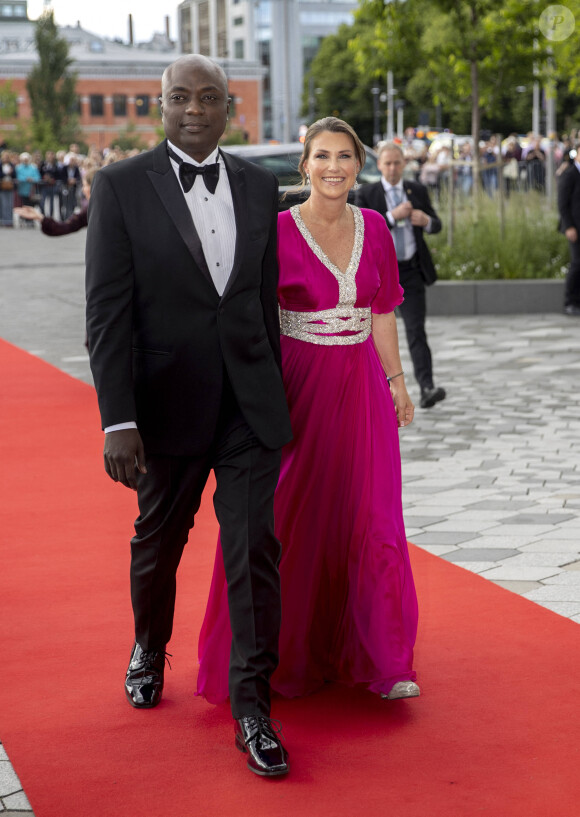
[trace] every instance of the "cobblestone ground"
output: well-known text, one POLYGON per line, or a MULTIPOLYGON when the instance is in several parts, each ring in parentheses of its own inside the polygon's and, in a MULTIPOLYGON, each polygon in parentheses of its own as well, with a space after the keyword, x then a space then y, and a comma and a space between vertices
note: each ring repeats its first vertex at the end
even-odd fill
MULTIPOLYGON (((447 389, 448 399, 429 410, 417 409, 415 422, 400 433, 403 468, 403 498, 408 538, 416 545, 573 620, 580 622, 580 326, 579 319, 554 314, 538 315, 439 317, 428 320, 428 332, 435 362, 436 383, 447 389)), ((85 382, 92 382, 84 346, 84 307, 83 276, 84 233, 56 239, 47 238, 35 229, 0 231, 0 336, 85 382)), ((0 817, 32 812, 3 748, 0 744, 0 817)), ((401 349, 411 395, 418 402, 419 394, 413 379, 401 325, 401 349)))

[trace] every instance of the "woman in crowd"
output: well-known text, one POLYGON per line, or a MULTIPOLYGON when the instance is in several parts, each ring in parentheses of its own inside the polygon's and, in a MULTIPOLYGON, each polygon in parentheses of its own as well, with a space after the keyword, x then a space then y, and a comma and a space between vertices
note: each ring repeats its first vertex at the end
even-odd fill
POLYGON ((23 205, 33 206, 33 196, 35 192, 35 185, 39 183, 41 179, 38 167, 31 162, 31 155, 27 152, 20 153, 19 162, 16 166, 17 190, 18 194, 23 205))
POLYGON ((84 202, 79 212, 72 215, 64 221, 57 221, 50 216, 46 216, 36 208, 31 206, 22 206, 14 209, 14 213, 21 218, 32 221, 40 221, 42 232, 47 235, 52 236, 57 236, 69 234, 80 230, 86 227, 88 222, 87 213, 88 204, 92 182, 96 171, 95 169, 91 169, 84 174, 82 185, 82 191, 84 198, 84 202))
POLYGON ((13 212, 14 194, 16 183, 16 172, 10 151, 4 149, 0 156, 0 226, 9 227, 13 227, 13 212))
MULTIPOLYGON (((387 699, 418 696, 412 660, 417 623, 417 604, 402 515, 400 454, 397 429, 411 422, 415 411, 406 388, 400 361, 394 308, 403 300, 392 237, 381 215, 349 205, 346 199, 365 160, 364 148, 349 124, 330 116, 313 124, 307 132, 299 170, 312 189, 307 201, 280 215, 278 241, 283 373, 295 440, 285 447, 275 505, 276 533, 282 544, 281 576, 283 609, 279 666, 272 679, 272 688, 288 698, 313 692, 328 681, 363 686, 387 699)), ((218 548, 209 602, 200 639, 199 694, 216 703, 228 697, 227 671, 230 640, 223 561, 218 548)))

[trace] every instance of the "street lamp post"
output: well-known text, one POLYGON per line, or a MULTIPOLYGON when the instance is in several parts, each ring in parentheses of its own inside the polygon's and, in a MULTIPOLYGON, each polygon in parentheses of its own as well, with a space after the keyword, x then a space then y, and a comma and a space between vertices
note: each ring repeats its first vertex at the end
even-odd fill
POLYGON ((379 99, 380 89, 376 86, 370 89, 373 96, 373 146, 376 146, 381 140, 379 116, 379 99))
POLYGON ((388 103, 387 116, 387 140, 392 141, 394 137, 394 98, 398 91, 393 86, 393 72, 389 70, 387 73, 387 99, 388 103))
POLYGON ((398 100, 396 104, 397 114, 397 137, 402 140, 404 136, 404 112, 405 102, 402 100, 398 100))

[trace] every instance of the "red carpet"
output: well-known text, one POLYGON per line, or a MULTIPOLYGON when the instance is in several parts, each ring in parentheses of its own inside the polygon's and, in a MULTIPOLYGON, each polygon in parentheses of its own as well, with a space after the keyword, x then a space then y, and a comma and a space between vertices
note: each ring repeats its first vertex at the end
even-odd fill
POLYGON ((214 707, 195 697, 196 641, 208 588, 216 531, 208 495, 180 571, 172 672, 167 673, 165 698, 159 708, 145 713, 128 707, 121 686, 132 640, 128 580, 129 539, 135 508, 134 494, 108 481, 101 466, 101 436, 93 390, 15 348, 0 341, 1 524, 0 601, 2 632, 0 736, 38 817, 120 817, 144 813, 162 817, 287 817, 383 817, 471 817, 478 815, 537 817, 578 813, 580 630, 579 626, 440 559, 412 548, 422 616, 415 662, 424 694, 418 700, 386 703, 366 692, 329 688, 305 700, 276 701, 273 715, 282 719, 293 770, 287 780, 265 781, 252 776, 234 745, 228 707, 214 707))

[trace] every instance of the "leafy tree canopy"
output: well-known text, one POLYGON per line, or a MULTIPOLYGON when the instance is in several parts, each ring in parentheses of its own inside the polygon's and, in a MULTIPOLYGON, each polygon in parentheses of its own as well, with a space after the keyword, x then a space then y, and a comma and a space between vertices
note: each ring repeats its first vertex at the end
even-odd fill
POLYGON ((560 119, 577 112, 580 105, 580 51, 577 31, 580 27, 580 0, 567 0, 566 4, 577 19, 576 29, 563 41, 551 41, 540 31, 539 18, 546 5, 544 0, 374 0, 361 0, 353 26, 343 26, 337 34, 324 40, 318 56, 312 65, 312 80, 320 91, 316 98, 316 115, 328 115, 335 108, 346 110, 346 101, 357 102, 349 119, 356 128, 365 117, 361 108, 368 108, 366 120, 372 117, 372 99, 368 90, 376 83, 386 90, 387 70, 393 72, 398 99, 405 100, 406 123, 418 124, 420 114, 427 115, 431 125, 435 124, 435 108, 440 105, 443 124, 458 132, 479 131, 481 127, 504 133, 529 130, 531 126, 531 98, 534 78, 545 84, 551 69, 553 78, 559 83, 560 119), (350 83, 348 94, 340 90, 341 81, 350 83))
POLYGON ((30 71, 27 80, 27 88, 32 107, 34 127, 44 134, 48 133, 55 142, 63 147, 73 140, 76 130, 76 116, 72 113, 76 97, 76 85, 77 75, 71 68, 73 61, 69 54, 68 42, 59 36, 52 10, 42 14, 35 26, 35 42, 40 62, 30 71))

